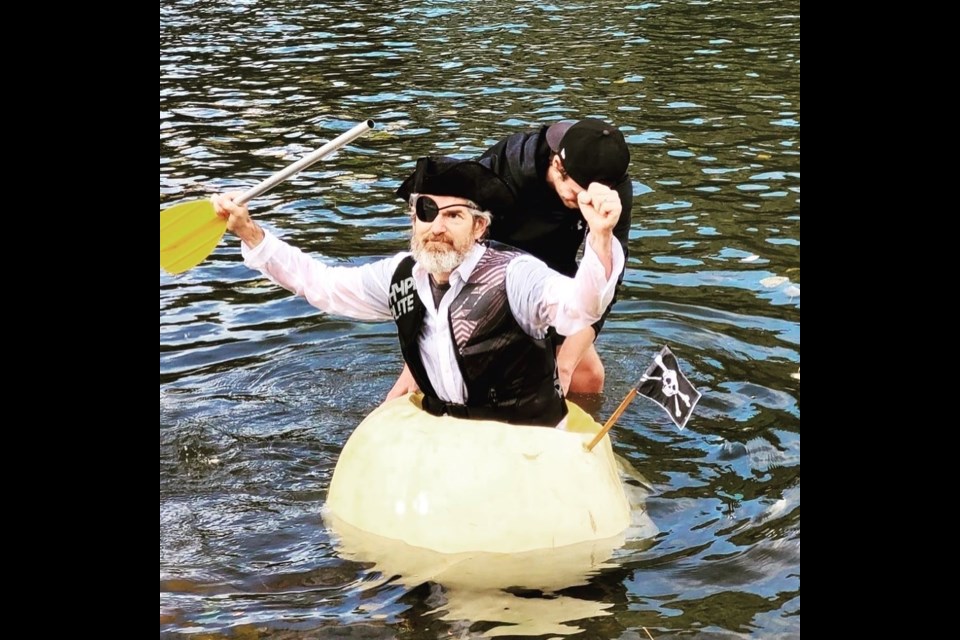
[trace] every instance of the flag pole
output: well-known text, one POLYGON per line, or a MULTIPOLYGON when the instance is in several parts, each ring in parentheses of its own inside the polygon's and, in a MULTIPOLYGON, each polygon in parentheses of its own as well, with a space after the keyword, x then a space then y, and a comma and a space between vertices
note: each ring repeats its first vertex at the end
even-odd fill
POLYGON ((591 442, 586 447, 588 452, 592 450, 613 426, 632 401, 637 394, 637 386, 634 386, 628 393, 620 404, 591 442))
POLYGON ((588 452, 592 450, 613 426, 638 393, 651 399, 665 410, 672 421, 682 430, 690 417, 702 394, 692 385, 680 369, 679 362, 668 346, 663 346, 654 360, 634 387, 630 390, 617 408, 586 448, 588 452), (681 398, 689 410, 681 413, 681 398), (674 412, 669 409, 670 399, 673 399, 674 412), (661 372, 660 376, 653 375, 658 368, 661 372))

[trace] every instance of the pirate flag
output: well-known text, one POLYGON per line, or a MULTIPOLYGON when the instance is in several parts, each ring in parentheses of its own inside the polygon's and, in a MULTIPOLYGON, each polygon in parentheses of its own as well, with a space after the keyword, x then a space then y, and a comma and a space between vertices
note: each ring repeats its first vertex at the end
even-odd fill
POLYGON ((645 372, 637 386, 637 392, 649 398, 664 408, 672 420, 682 430, 685 426, 702 394, 693 386, 680 370, 677 359, 668 347, 664 346, 645 372))

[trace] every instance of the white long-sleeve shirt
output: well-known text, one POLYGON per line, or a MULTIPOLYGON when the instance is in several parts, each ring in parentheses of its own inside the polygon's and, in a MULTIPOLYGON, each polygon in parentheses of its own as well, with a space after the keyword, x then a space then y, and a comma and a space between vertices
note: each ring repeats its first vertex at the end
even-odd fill
MULTIPOLYGON (((623 270, 624 254, 618 242, 611 241, 613 262, 610 279, 606 277, 604 268, 588 241, 575 278, 566 277, 550 269, 540 259, 527 255, 515 257, 506 268, 506 287, 510 309, 521 328, 533 338, 543 338, 551 325, 562 335, 571 335, 598 321, 614 295, 618 274, 623 270)), ((388 301, 391 279, 400 262, 410 254, 405 253, 360 266, 328 266, 267 232, 263 241, 253 250, 243 243, 242 250, 246 266, 260 271, 277 284, 304 298, 312 305, 328 313, 368 321, 393 321, 388 301)), ((449 307, 463 288, 487 247, 478 244, 470 252, 465 260, 450 276, 450 288, 445 292, 438 309, 433 300, 427 271, 417 263, 413 269, 416 290, 426 310, 423 329, 418 340, 422 361, 434 389, 441 400, 461 404, 466 403, 466 387, 456 359, 454 343, 449 326, 449 307)))

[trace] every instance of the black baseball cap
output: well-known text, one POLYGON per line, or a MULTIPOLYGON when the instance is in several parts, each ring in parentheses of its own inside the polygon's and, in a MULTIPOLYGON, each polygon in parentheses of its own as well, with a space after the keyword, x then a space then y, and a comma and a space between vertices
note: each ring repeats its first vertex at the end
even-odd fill
POLYGON ((547 129, 546 138, 551 150, 558 154, 566 172, 580 187, 587 188, 591 182, 598 182, 611 186, 619 182, 626 174, 630 159, 630 154, 623 135, 617 127, 597 119, 584 119, 579 121, 563 121, 555 123, 547 129))
POLYGON ((464 160, 448 157, 420 157, 413 173, 405 179, 395 194, 407 201, 412 193, 458 197, 470 200, 477 204, 481 209, 489 211, 495 215, 503 215, 511 209, 514 203, 514 195, 509 186, 492 170, 474 160, 464 160))

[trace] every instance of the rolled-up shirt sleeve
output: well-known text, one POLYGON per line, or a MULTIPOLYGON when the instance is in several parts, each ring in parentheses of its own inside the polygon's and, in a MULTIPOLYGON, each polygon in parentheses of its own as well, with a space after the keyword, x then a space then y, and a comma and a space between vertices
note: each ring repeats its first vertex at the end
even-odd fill
POLYGON ((543 337, 550 325, 560 334, 568 337, 591 325, 601 318, 614 295, 620 274, 624 267, 624 254, 619 242, 612 241, 612 263, 611 278, 606 277, 604 268, 588 241, 575 278, 569 278, 550 269, 541 261, 531 256, 522 256, 513 260, 507 268, 507 293, 513 315, 526 333, 537 338, 543 337))
POLYGON ((246 266, 259 271, 278 285, 306 299, 310 304, 327 313, 368 321, 383 321, 392 319, 389 304, 389 288, 392 275, 404 254, 359 266, 329 266, 281 240, 267 231, 263 240, 256 248, 251 248, 242 242, 242 253, 246 266))

